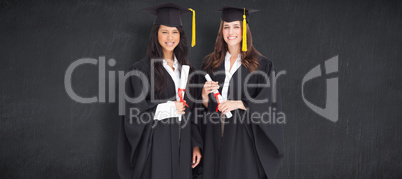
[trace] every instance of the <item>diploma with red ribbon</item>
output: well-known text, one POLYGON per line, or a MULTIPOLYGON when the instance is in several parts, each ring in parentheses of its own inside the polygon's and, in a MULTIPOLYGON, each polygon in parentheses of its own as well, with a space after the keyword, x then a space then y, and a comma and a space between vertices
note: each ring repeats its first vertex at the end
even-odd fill
POLYGON ((181 73, 180 86, 178 89, 178 95, 180 99, 180 102, 184 103, 184 105, 188 107, 188 106, 184 100, 184 95, 188 78, 190 67, 187 65, 182 65, 181 69, 181 73))
MULTIPOLYGON (((216 90, 213 92, 216 99, 218 103, 216 110, 216 112, 218 112, 218 108, 220 104, 220 103, 224 101, 223 97, 221 95, 218 90, 216 90)), ((212 81, 211 76, 210 78, 209 74, 206 74, 205 77, 207 81, 212 81)), ((226 118, 230 118, 232 117, 232 113, 230 112, 228 112, 224 115, 226 115, 226 118)))
MULTIPOLYGON (((167 101, 166 103, 162 103, 157 105, 156 112, 155 110, 154 120, 162 120, 168 118, 172 118, 177 117, 180 122, 182 118, 182 115, 177 113, 175 110, 176 110, 175 105, 173 101, 167 101)), ((179 86, 178 91, 178 95, 180 102, 184 103, 184 105, 188 107, 188 106, 184 100, 184 95, 186 87, 187 81, 188 81, 189 69, 190 69, 188 65, 183 65, 181 68, 181 77, 179 86)))

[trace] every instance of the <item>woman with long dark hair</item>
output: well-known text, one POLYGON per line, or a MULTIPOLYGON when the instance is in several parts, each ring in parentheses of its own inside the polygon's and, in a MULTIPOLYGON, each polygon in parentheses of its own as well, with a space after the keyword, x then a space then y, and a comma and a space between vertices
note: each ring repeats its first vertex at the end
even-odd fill
MULTIPOLYGON (((127 96, 126 101, 125 115, 121 123, 120 134, 118 148, 118 171, 121 178, 134 179, 188 179, 192 177, 192 167, 196 162, 192 160, 191 133, 191 128, 188 124, 189 118, 188 114, 193 104, 188 98, 187 93, 191 93, 182 85, 186 83, 186 77, 181 73, 188 73, 192 71, 187 55, 188 51, 185 34, 181 22, 180 15, 191 11, 171 3, 161 5, 145 9, 147 11, 157 16, 151 31, 146 56, 146 58, 134 64, 128 74, 128 78, 125 91, 127 96)), ((198 162, 200 156, 199 147, 194 147, 194 155, 198 162)))
POLYGON ((213 81, 201 81, 204 85, 202 92, 202 102, 207 111, 201 128, 203 143, 203 160, 202 172, 203 178, 214 179, 272 179, 276 177, 283 155, 283 134, 281 124, 284 116, 275 117, 271 111, 277 113, 281 111, 279 91, 276 83, 273 62, 260 54, 253 46, 251 33, 246 17, 256 10, 228 7, 224 7, 219 10, 222 11, 221 21, 213 52, 205 57, 202 68, 210 77, 213 81))

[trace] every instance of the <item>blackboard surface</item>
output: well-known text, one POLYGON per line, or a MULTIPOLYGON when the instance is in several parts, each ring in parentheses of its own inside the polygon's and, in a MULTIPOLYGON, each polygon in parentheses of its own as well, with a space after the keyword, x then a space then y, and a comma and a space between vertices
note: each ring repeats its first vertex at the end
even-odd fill
MULTIPOLYGON (((195 9, 197 17, 197 45, 190 49, 190 60, 196 68, 200 67, 202 58, 212 51, 218 29, 220 14, 213 11, 223 5, 244 6, 262 10, 250 16, 250 24, 256 48, 275 63, 277 70, 287 72, 280 79, 284 111, 286 115, 285 136, 285 156, 278 178, 402 178, 402 130, 402 3, 396 0, 380 1, 368 1, 364 0, 350 1, 311 0, 303 1, 294 0, 270 1, 256 0, 248 2, 238 0, 226 1, 198 1, 190 2, 182 0, 174 2, 195 9), (339 107, 337 122, 331 121, 313 111, 303 99, 321 108, 326 106, 326 82, 328 78, 338 79, 339 107), (304 83, 304 99, 302 94, 302 81, 306 74, 318 64, 323 72, 322 76, 304 83), (336 72, 328 75, 324 73, 325 61, 335 57, 339 66, 336 72)), ((98 61, 114 59, 117 63, 113 66, 106 64, 106 72, 127 70, 130 65, 144 57, 149 33, 154 17, 140 11, 144 8, 167 1, 98 1, 70 0, 48 1, 42 0, 32 1, 6 0, 0 2, 0 154, 0 178, 118 178, 116 166, 116 150, 118 135, 118 104, 109 100, 109 79, 106 74, 105 102, 83 104, 73 100, 65 90, 65 75, 68 68, 75 61, 86 58, 98 61)), ((83 97, 95 97, 99 99, 99 64, 87 64, 77 67, 71 77, 71 84, 75 93, 83 97)), ((190 44, 191 15, 183 17, 184 27, 190 44)))

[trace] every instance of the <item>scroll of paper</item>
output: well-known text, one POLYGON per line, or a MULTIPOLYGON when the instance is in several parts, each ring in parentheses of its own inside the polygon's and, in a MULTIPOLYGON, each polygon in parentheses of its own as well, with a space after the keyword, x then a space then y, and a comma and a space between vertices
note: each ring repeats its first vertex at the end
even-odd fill
MULTIPOLYGON (((216 110, 216 112, 218 112, 218 108, 220 103, 224 101, 224 100, 222 96, 219 92, 220 91, 216 90, 213 92, 216 99, 218 103, 216 110)), ((232 117, 232 113, 231 112, 227 112, 225 115, 226 115, 226 118, 230 118, 232 117)), ((207 74, 206 73, 205 77, 207 81, 212 81, 211 77, 207 74)))
MULTIPOLYGON (((178 95, 180 99, 180 103, 181 101, 185 106, 189 107, 185 101, 184 102, 184 97, 186 86, 188 79, 189 72, 190 68, 188 65, 182 65, 181 69, 181 73, 180 86, 178 89, 178 95)), ((182 116, 180 116, 179 119, 180 122, 181 120, 182 116)))
POLYGON ((180 99, 180 102, 184 103, 184 105, 188 107, 188 106, 184 100, 183 97, 184 99, 184 95, 186 87, 186 86, 188 79, 189 71, 190 69, 188 65, 183 65, 181 71, 181 77, 180 86, 178 90, 178 95, 180 99))
MULTIPOLYGON (((154 120, 162 120, 168 118, 178 117, 179 119, 179 121, 181 121, 182 115, 176 113, 174 101, 168 101, 168 102, 160 104, 157 105, 156 113, 154 117, 154 120)), ((178 95, 180 102, 184 103, 184 105, 188 107, 188 106, 184 100, 184 96, 186 85, 188 80, 189 70, 190 69, 188 65, 183 65, 181 69, 181 76, 180 85, 178 89, 178 95)))

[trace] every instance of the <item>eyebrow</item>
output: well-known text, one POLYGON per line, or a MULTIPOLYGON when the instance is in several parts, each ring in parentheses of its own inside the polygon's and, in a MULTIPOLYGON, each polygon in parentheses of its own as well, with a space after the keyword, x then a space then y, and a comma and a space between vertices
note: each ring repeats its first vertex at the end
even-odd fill
MULTIPOLYGON (((239 24, 233 24, 232 26, 233 26, 237 27, 241 25, 239 24)), ((224 27, 230 27, 230 25, 226 24, 225 23, 224 27)))
POLYGON ((175 32, 180 32, 176 29, 174 30, 162 29, 159 31, 166 32, 170 31, 175 32))

